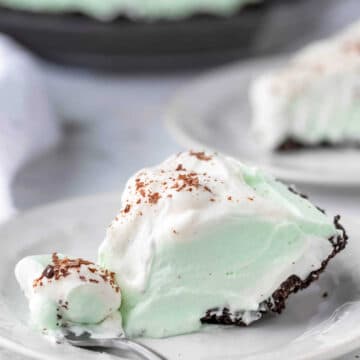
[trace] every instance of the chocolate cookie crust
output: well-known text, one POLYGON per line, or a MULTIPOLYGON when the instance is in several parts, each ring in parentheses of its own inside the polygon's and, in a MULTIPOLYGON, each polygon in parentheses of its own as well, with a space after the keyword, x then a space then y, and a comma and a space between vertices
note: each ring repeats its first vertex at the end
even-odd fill
POLYGON ((328 141, 322 141, 318 143, 314 144, 308 144, 291 137, 289 137, 276 148, 276 152, 283 153, 298 151, 302 150, 319 149, 343 148, 360 148, 360 143, 354 142, 344 142, 335 144, 328 141))
MULTIPOLYGON (((261 304, 260 308, 265 309, 259 311, 259 318, 263 314, 272 312, 280 315, 286 306, 286 301, 290 295, 306 288, 313 282, 319 279, 320 274, 325 270, 329 262, 332 258, 346 247, 348 236, 345 229, 340 223, 340 216, 338 215, 334 217, 334 224, 336 229, 339 230, 339 234, 331 237, 327 240, 332 244, 333 249, 328 257, 322 261, 320 268, 313 271, 303 280, 296 275, 292 275, 282 283, 278 289, 272 294, 272 296, 261 304)), ((201 323, 208 324, 234 325, 239 326, 247 326, 243 321, 240 313, 232 313, 229 308, 225 307, 223 308, 215 308, 207 310, 204 316, 200 319, 201 323)), ((297 190, 292 189, 295 194, 297 190)))

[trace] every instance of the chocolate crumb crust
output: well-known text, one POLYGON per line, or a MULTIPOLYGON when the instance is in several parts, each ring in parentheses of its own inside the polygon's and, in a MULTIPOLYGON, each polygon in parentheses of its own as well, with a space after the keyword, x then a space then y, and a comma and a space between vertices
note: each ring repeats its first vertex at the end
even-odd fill
POLYGON ((293 152, 303 150, 319 149, 344 148, 356 148, 360 149, 360 142, 344 142, 335 144, 328 141, 322 141, 318 143, 314 144, 307 144, 289 136, 285 141, 280 144, 276 149, 276 152, 293 152))
POLYGON ((297 275, 291 275, 286 281, 282 283, 278 290, 275 291, 270 299, 266 303, 268 309, 273 312, 280 314, 285 308, 285 303, 287 299, 290 295, 306 288, 313 282, 319 279, 320 274, 325 270, 329 262, 333 258, 341 251, 346 247, 348 236, 345 229, 340 223, 340 216, 338 215, 334 217, 334 224, 336 229, 340 231, 340 233, 331 237, 328 239, 332 245, 333 249, 329 256, 324 260, 323 260, 319 269, 313 271, 309 274, 305 280, 300 279, 297 275))
POLYGON ((300 192, 293 186, 289 186, 288 189, 291 192, 296 195, 300 196, 302 198, 307 200, 308 198, 308 196, 307 195, 300 192))
MULTIPOLYGON (((304 199, 308 200, 309 197, 307 195, 300 192, 293 186, 290 186, 289 185, 288 190, 294 194, 299 196, 304 199)), ((320 207, 319 206, 315 206, 318 210, 324 214, 326 214, 326 211, 320 207)))
MULTIPOLYGON (((348 240, 348 236, 345 229, 340 222, 340 216, 336 215, 334 218, 334 226, 339 232, 338 234, 331 237, 328 240, 331 244, 333 248, 332 251, 327 258, 322 261, 320 268, 311 272, 304 280, 294 274, 289 277, 282 283, 278 289, 274 291, 271 297, 260 304, 260 308, 265 310, 258 311, 259 315, 269 313, 274 313, 281 314, 286 306, 286 302, 290 295, 307 288, 310 284, 319 279, 320 275, 326 268, 331 259, 335 257, 340 252, 345 248, 348 240)), ((242 320, 241 313, 232 313, 228 307, 221 308, 219 307, 207 310, 204 316, 199 320, 204 324, 217 324, 226 325, 247 326, 247 324, 242 320)), ((308 198, 304 195, 299 193, 292 188, 288 190, 304 198, 308 198)))

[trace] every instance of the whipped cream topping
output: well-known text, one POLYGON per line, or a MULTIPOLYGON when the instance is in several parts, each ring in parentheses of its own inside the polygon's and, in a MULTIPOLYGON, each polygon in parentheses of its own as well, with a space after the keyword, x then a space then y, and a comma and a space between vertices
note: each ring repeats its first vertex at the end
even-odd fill
POLYGON ((18 263, 15 269, 16 278, 29 301, 31 320, 35 327, 48 332, 64 326, 87 324, 99 324, 109 317, 114 318, 118 333, 121 328, 121 319, 118 312, 121 302, 121 296, 120 289, 115 280, 114 273, 100 267, 89 261, 82 259, 72 259, 55 253, 51 255, 30 256, 23 259, 18 263))
MULTIPOLYGON (((208 154, 190 151, 174 155, 158 166, 141 170, 128 180, 122 198, 122 209, 109 227, 104 241, 99 250, 99 261, 115 272, 122 287, 136 291, 143 291, 146 287, 154 256, 161 247, 175 243, 190 242, 204 229, 225 219, 248 217, 263 218, 271 222, 291 220, 304 217, 297 207, 293 206, 289 200, 279 198, 278 202, 267 196, 260 196, 246 178, 262 176, 256 168, 245 167, 234 159, 218 154, 208 154)), ((315 209, 309 212, 324 221, 315 209)))
POLYGON ((339 34, 327 39, 319 41, 304 48, 293 56, 287 66, 271 74, 272 89, 275 94, 287 93, 294 94, 306 90, 306 85, 310 82, 314 81, 314 79, 350 71, 354 68, 360 67, 360 21, 345 29, 339 34))
POLYGON ((286 66, 264 74, 255 79, 250 89, 250 100, 253 112, 253 130, 259 144, 266 148, 276 148, 289 137, 294 138, 306 144, 314 144, 324 141, 337 143, 360 140, 360 124, 357 120, 359 113, 359 102, 358 89, 360 85, 360 80, 357 75, 360 70, 360 22, 352 25, 339 34, 329 39, 323 40, 308 46, 293 56, 286 66))

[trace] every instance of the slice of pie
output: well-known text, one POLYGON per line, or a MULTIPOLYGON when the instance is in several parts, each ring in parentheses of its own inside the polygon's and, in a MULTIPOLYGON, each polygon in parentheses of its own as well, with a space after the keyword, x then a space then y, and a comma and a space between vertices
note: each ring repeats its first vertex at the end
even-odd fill
POLYGON ((122 197, 122 209, 108 229, 106 237, 99 250, 99 264, 115 273, 122 292, 122 302, 121 311, 125 333, 129 336, 162 337, 199 331, 205 323, 248 325, 259 319, 267 312, 282 313, 289 295, 305 288, 318 278, 332 258, 346 246, 347 237, 339 221, 339 217, 331 218, 301 195, 256 168, 249 167, 231 158, 218 154, 190 151, 173 156, 158 166, 141 170, 128 181, 122 197))
POLYGON ((292 150, 306 147, 341 146, 360 146, 360 22, 358 22, 334 37, 313 44, 305 48, 293 56, 285 66, 268 72, 255 79, 250 90, 250 98, 253 115, 252 121, 253 131, 260 147, 270 150, 292 150))

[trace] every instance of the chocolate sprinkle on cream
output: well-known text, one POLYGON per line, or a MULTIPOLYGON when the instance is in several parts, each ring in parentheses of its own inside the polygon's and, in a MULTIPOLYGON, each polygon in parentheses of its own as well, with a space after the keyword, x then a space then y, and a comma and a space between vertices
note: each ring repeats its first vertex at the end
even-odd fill
POLYGON ((195 152, 191 150, 189 154, 192 156, 195 156, 198 160, 207 161, 211 160, 213 158, 210 156, 205 154, 205 152, 195 152))
MULTIPOLYGON (((60 281, 65 278, 71 274, 76 274, 81 281, 94 283, 98 283, 99 281, 95 279, 87 279, 87 277, 83 275, 80 275, 80 268, 83 266, 87 267, 87 270, 93 274, 98 274, 103 280, 111 285, 116 292, 121 291, 115 280, 115 273, 109 271, 105 269, 97 268, 94 263, 80 258, 75 259, 71 259, 67 257, 60 259, 57 253, 52 253, 52 263, 47 266, 46 267, 40 277, 33 281, 33 287, 43 286, 43 281, 46 280, 49 282, 54 281, 60 281)), ((59 300, 59 304, 63 304, 61 300, 59 300)), ((65 302, 65 306, 67 306, 67 302, 65 302)))
POLYGON ((44 270, 42 274, 42 276, 47 278, 50 279, 54 276, 55 272, 54 274, 54 267, 52 265, 48 265, 44 270))
POLYGON ((176 169, 176 171, 186 171, 186 170, 183 166, 182 164, 179 164, 176 169))
MULTIPOLYGON (((125 217, 132 209, 138 205, 142 206, 146 204, 155 205, 163 198, 172 199, 177 192, 185 191, 192 193, 196 196, 196 191, 204 191, 212 194, 213 190, 207 185, 213 181, 216 182, 220 180, 209 175, 205 172, 198 173, 193 171, 189 171, 184 167, 182 163, 176 163, 172 169, 161 169, 159 170, 162 175, 160 181, 156 181, 148 174, 146 170, 139 172, 136 176, 134 182, 128 185, 129 192, 135 191, 135 200, 127 201, 125 206, 115 220, 120 220, 121 217, 125 217), (175 175, 174 170, 179 173, 175 175)), ((204 152, 198 152, 190 151, 188 154, 202 161, 208 161, 212 159, 212 156, 208 155, 204 152)), ((136 211, 133 213, 140 216, 140 211, 136 211)), ((216 200, 212 198, 208 200, 212 202, 216 200)))
POLYGON ((148 200, 150 204, 157 204, 158 201, 161 197, 159 193, 157 192, 155 193, 150 193, 148 196, 148 200))

